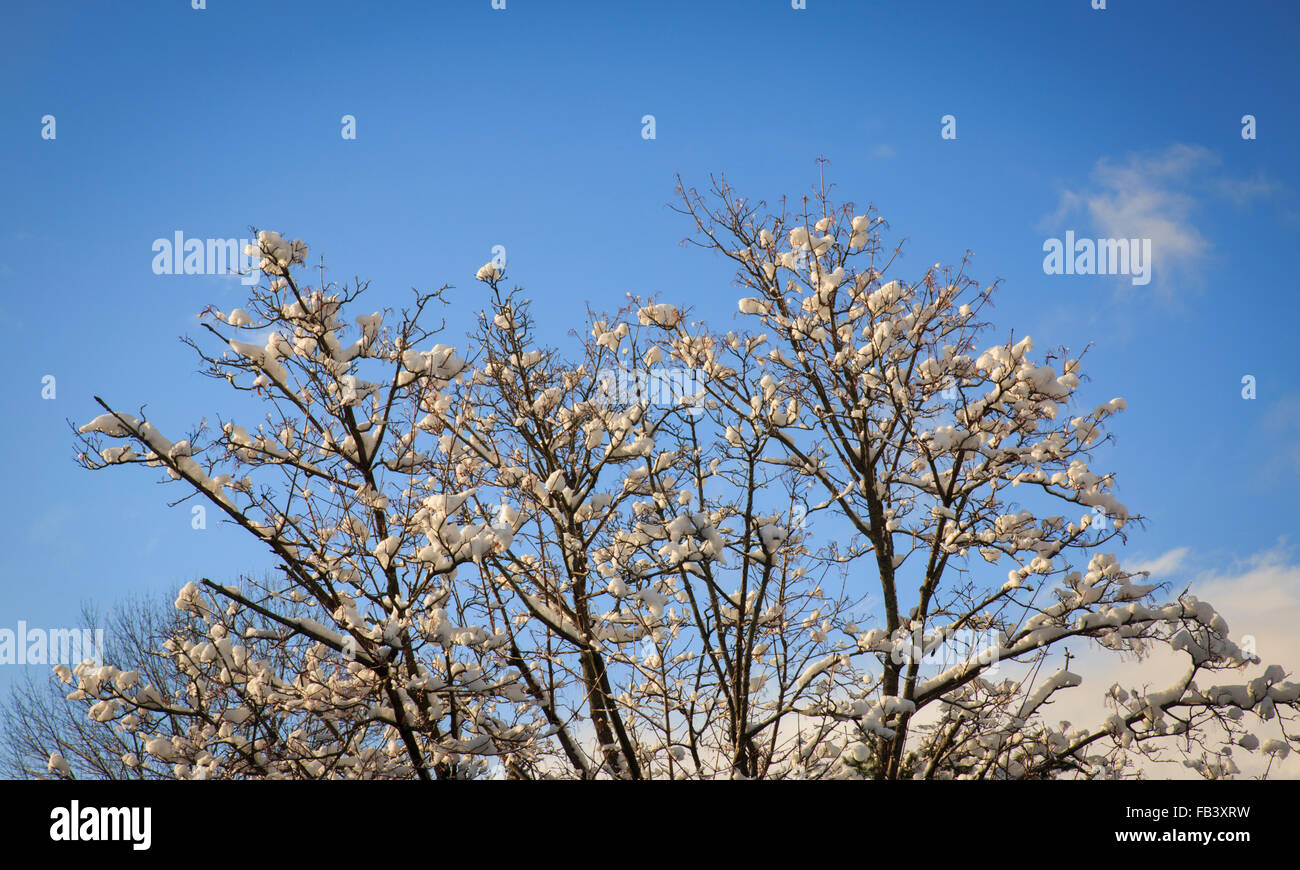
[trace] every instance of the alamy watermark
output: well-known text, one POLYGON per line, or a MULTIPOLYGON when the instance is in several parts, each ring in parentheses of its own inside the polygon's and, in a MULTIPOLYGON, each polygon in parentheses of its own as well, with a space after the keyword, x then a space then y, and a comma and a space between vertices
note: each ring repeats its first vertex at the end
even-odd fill
POLYGON ((989 674, 998 672, 999 653, 1006 638, 1001 632, 990 630, 959 629, 938 642, 932 642, 929 649, 924 649, 924 639, 919 630, 909 635, 905 632, 900 632, 891 652, 891 659, 895 665, 909 664, 915 661, 924 666, 934 667, 940 671, 966 663, 977 663, 986 667, 989 674))
POLYGON ((637 371, 626 367, 600 369, 597 374, 598 386, 597 401, 603 404, 675 407, 688 407, 694 416, 702 415, 704 397, 703 372, 696 369, 657 367, 637 371))
POLYGON ((1143 286, 1151 281, 1152 242, 1150 238, 1117 239, 1099 238, 1095 240, 1086 238, 1076 240, 1074 230, 1066 231, 1065 239, 1049 238, 1043 244, 1043 251, 1047 253, 1042 264, 1046 275, 1106 275, 1131 276, 1132 285, 1143 286))
POLYGON ((260 274, 257 265, 260 260, 247 255, 244 250, 251 245, 256 247, 255 242, 245 239, 187 238, 178 230, 171 239, 159 238, 154 241, 151 249, 155 254, 152 263, 153 273, 157 275, 207 275, 224 276, 239 274, 241 283, 246 286, 254 286, 260 281, 260 274))
POLYGON ((151 807, 113 807, 81 806, 79 801, 73 799, 68 807, 56 807, 50 811, 51 824, 49 835, 51 840, 57 842, 79 841, 88 842, 123 841, 131 843, 134 851, 145 851, 151 848, 151 807))
POLYGON ((29 628, 25 621, 19 620, 16 629, 0 628, 0 665, 10 664, 27 665, 64 665, 72 667, 89 660, 100 666, 104 664, 104 629, 76 628, 29 628))

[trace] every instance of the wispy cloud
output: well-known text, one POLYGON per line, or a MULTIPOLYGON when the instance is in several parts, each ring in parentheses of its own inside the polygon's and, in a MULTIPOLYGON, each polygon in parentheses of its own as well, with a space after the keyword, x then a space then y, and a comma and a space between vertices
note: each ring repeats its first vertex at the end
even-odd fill
POLYGON ((1300 614, 1300 564, 1294 561, 1294 553, 1282 545, 1254 555, 1235 569, 1205 575, 1192 582, 1191 591, 1199 597, 1212 602, 1228 622, 1234 638, 1251 637, 1264 664, 1280 663, 1294 675, 1294 669, 1300 661, 1300 637, 1294 629, 1300 614))
POLYGON ((1276 193, 1276 184, 1263 174, 1248 179, 1224 175, 1218 155, 1200 145, 1176 144, 1156 153, 1131 154, 1119 160, 1103 156, 1093 167, 1087 183, 1063 191, 1056 211, 1043 222, 1055 228, 1081 221, 1100 237, 1152 239, 1153 270, 1157 285, 1166 290, 1194 279, 1198 269, 1211 254, 1213 246, 1199 226, 1208 201, 1223 200, 1239 209, 1276 193))
MULTIPOLYGON (((1253 645, 1263 665, 1202 675, 1201 685, 1245 683, 1262 673, 1264 665, 1281 663, 1295 680, 1293 668, 1300 659, 1300 638, 1293 629, 1300 616, 1300 566, 1293 551, 1281 545, 1255 554, 1221 570, 1199 573, 1190 581, 1190 593, 1212 604, 1228 623, 1233 640, 1253 645)), ((1108 712, 1101 696, 1114 681, 1130 687, 1161 689, 1174 683, 1187 669, 1187 655, 1159 647, 1150 651, 1140 666, 1092 647, 1082 650, 1077 670, 1086 680, 1081 688, 1061 694, 1053 709, 1056 715, 1075 723, 1091 725, 1105 718, 1108 712)), ((1187 563, 1191 548, 1179 547, 1149 562, 1125 567, 1154 571, 1163 564, 1171 571, 1187 563)), ((1179 763, 1163 763, 1147 760, 1139 763, 1154 778, 1193 778, 1197 776, 1179 763)), ((1262 774, 1268 760, 1260 754, 1240 750, 1232 756, 1246 777, 1262 774)), ((1278 719, 1265 722, 1248 713, 1244 724, 1262 740, 1280 737, 1278 719)), ((1271 777, 1300 780, 1300 754, 1294 752, 1284 763, 1272 765, 1271 777)), ((1178 759, 1177 753, 1167 753, 1165 758, 1178 759)))
POLYGON ((1280 184, 1261 172, 1250 178, 1226 178, 1218 179, 1216 185, 1219 194, 1238 208, 1245 208, 1257 200, 1270 198, 1279 192, 1280 184))
POLYGON ((1260 430, 1266 441, 1263 449, 1268 461, 1265 471, 1272 479, 1277 479, 1277 471, 1300 472, 1300 438, 1296 437, 1300 429, 1300 394, 1293 393, 1281 397, 1266 410, 1260 421, 1260 430))
POLYGON ((1187 555, 1190 551, 1190 547, 1180 547, 1169 551, 1154 559, 1125 567, 1130 570, 1137 571, 1148 571, 1157 580, 1162 580, 1179 569, 1184 563, 1187 555))

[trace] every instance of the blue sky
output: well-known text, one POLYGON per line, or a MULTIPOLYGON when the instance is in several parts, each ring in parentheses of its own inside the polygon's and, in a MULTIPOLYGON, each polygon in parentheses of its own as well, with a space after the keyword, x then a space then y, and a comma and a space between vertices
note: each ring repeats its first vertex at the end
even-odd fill
POLYGON ((1092 345, 1084 403, 1129 400, 1094 467, 1118 471, 1120 499, 1151 520, 1130 542, 1130 558, 1161 561, 1176 584, 1271 564, 1291 583, 1300 453, 1294 274, 1289 259, 1300 224, 1294 102, 1300 8, 1291 3, 1123 2, 1097 12, 1087 0, 1010 3, 857 3, 810 0, 802 12, 783 2, 509 2, 501 12, 484 0, 434 4, 252 2, 169 2, 7 4, 0 16, 0 319, 7 425, 0 427, 6 497, 0 501, 0 625, 75 626, 80 602, 175 590, 197 576, 228 578, 265 566, 263 556, 226 527, 191 530, 189 509, 137 468, 91 474, 76 467, 68 423, 96 415, 92 394, 148 414, 170 433, 230 405, 220 385, 196 375, 193 353, 178 340, 206 304, 234 308, 245 288, 225 278, 152 274, 155 238, 245 237, 250 224, 305 239, 336 280, 370 279, 372 308, 404 303, 410 288, 455 284, 450 332, 457 337, 480 301, 473 271, 504 244, 512 279, 527 288, 552 342, 580 323, 586 305, 613 310, 629 291, 687 303, 720 328, 734 317, 736 292, 722 260, 678 243, 691 229, 671 208, 676 173, 700 187, 717 171, 752 198, 807 193, 824 155, 839 197, 874 204, 906 247, 906 273, 971 252, 976 277, 1004 282, 993 318, 1000 332, 1032 335, 1039 347, 1092 345), (1154 235, 1156 278, 1143 288, 1116 277, 1044 275, 1042 243, 1070 229, 1087 236, 1154 235), (1243 114, 1256 116, 1257 139, 1241 138, 1243 114), (944 114, 956 117, 956 140, 939 136, 944 114), (57 377, 56 399, 40 398, 44 375, 57 377), (1257 399, 1240 396, 1245 374, 1257 378, 1257 399), (339 135, 345 114, 356 117, 356 140, 339 135), (656 139, 641 138, 643 115, 655 115, 656 139), (42 116, 55 116, 57 138, 42 139, 42 116))

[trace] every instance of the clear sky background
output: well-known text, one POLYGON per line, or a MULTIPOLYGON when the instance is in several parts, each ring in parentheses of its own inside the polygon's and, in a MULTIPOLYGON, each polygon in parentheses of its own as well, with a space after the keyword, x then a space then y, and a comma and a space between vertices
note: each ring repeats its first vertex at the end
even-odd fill
MULTIPOLYGON (((231 408, 228 389, 197 375, 194 354, 178 341, 205 305, 235 308, 245 290, 236 279, 152 274, 155 238, 247 237, 250 224, 304 239, 336 280, 371 279, 370 310, 405 303, 411 288, 455 284, 450 332, 458 338, 481 301, 473 271, 504 244, 512 280, 528 289, 548 339, 560 344, 586 308, 615 309, 628 291, 685 304, 722 329, 734 318, 736 293, 723 260, 678 243, 692 228, 671 209, 676 173, 698 187, 719 171, 746 196, 769 199, 809 192, 824 155, 838 197, 876 206, 905 248, 908 276, 972 250, 974 276, 1003 282, 990 339, 1031 334, 1038 347, 1088 345, 1085 407, 1122 395, 1129 403, 1092 467, 1117 472, 1120 500, 1150 519, 1123 556, 1160 568, 1159 579, 1210 591, 1237 634, 1255 632, 1265 658, 1300 668, 1300 557, 1295 550, 1300 457, 1294 238, 1300 229, 1297 92, 1300 7, 1293 3, 1112 1, 1100 12, 1087 1, 880 3, 811 0, 798 12, 786 0, 567 2, 465 0, 439 3, 247 2, 157 2, 5 2, 0 21, 0 360, 7 377, 0 441, 6 498, 0 499, 0 626, 75 627, 81 601, 111 603, 137 591, 169 594, 200 575, 230 581, 268 561, 229 527, 191 530, 189 506, 167 507, 179 494, 136 467, 91 474, 76 467, 69 424, 98 414, 92 395, 147 413, 174 439, 203 416, 231 408), (1144 288, 1118 277, 1044 275, 1042 242, 1069 229, 1081 236, 1151 236, 1156 273, 1144 288), (941 116, 955 116, 957 139, 941 139, 941 116), (1242 139, 1242 115, 1256 116, 1257 139, 1242 139), (356 140, 341 138, 342 115, 356 117, 356 140), (1257 399, 1242 399, 1242 376, 1257 378, 1257 399), (57 139, 42 139, 42 116, 55 115, 57 139), (43 375, 57 378, 56 399, 41 399, 43 375), (642 139, 643 115, 655 115, 656 139, 642 139)), ((0 667, 0 690, 19 669, 0 667)))

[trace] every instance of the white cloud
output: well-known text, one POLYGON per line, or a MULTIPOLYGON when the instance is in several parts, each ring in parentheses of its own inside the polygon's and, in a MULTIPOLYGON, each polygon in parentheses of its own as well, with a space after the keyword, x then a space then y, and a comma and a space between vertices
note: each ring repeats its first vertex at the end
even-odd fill
POLYGON ((1261 421, 1261 428, 1271 436, 1271 443, 1266 449, 1271 460, 1267 472, 1275 477, 1277 470, 1300 471, 1300 441, 1296 435, 1300 428, 1300 395, 1290 394, 1279 399, 1268 409, 1261 421))
POLYGON ((1198 225, 1207 199, 1225 200, 1241 208, 1254 199, 1271 196, 1277 185, 1262 175, 1247 179, 1225 176, 1220 169, 1221 159, 1205 147, 1177 143, 1157 153, 1130 154, 1119 161, 1105 156, 1097 161, 1086 184, 1063 192, 1056 212, 1044 222, 1054 228, 1075 229, 1081 238, 1093 233, 1099 237, 1152 239, 1153 274, 1159 287, 1166 289, 1196 278, 1198 268, 1212 252, 1212 246, 1198 225), (1085 226, 1071 226, 1069 222, 1083 222, 1085 226))
POLYGON ((1190 548, 1186 547, 1179 547, 1163 554, 1155 559, 1125 566, 1126 570, 1137 571, 1148 571, 1156 581, 1164 580, 1165 576, 1176 572, 1183 564, 1190 548))
POLYGON ((1272 196, 1279 191, 1280 185, 1261 171, 1255 177, 1238 179, 1230 178, 1220 179, 1217 184, 1218 192, 1225 198, 1230 200, 1239 208, 1244 208, 1250 205, 1254 200, 1267 198, 1272 196))
MULTIPOLYGON (((1230 569, 1200 574, 1190 582, 1190 593, 1212 604, 1227 621, 1234 640, 1242 645, 1251 641, 1263 664, 1240 671, 1225 671, 1200 675, 1198 685, 1245 683, 1262 673, 1267 664, 1280 663, 1293 681, 1300 672, 1300 636, 1294 629, 1300 621, 1300 563, 1295 562, 1291 551, 1281 546, 1251 556, 1230 569)), ((1089 647, 1070 668, 1084 677, 1083 685, 1057 695, 1052 707, 1052 719, 1063 718, 1081 726, 1093 727, 1109 714, 1102 700, 1104 692, 1117 681, 1126 687, 1162 689, 1186 673, 1187 656, 1161 647, 1139 663, 1121 660, 1115 654, 1089 647)), ((1263 772, 1267 760, 1264 756, 1238 749, 1233 756, 1244 778, 1263 772)), ((1147 774, 1154 778, 1200 778, 1180 763, 1146 764, 1147 774)), ((1292 753, 1282 764, 1274 763, 1270 778, 1300 779, 1300 753, 1292 753)), ((1246 714, 1250 730, 1262 740, 1280 737, 1278 719, 1262 723, 1252 714, 1246 714)), ((1182 565, 1191 549, 1184 547, 1168 552, 1147 565, 1166 561, 1173 565, 1182 565)), ((1178 757, 1173 753, 1164 753, 1170 759, 1178 757)))
POLYGON ((1295 629, 1300 620, 1300 564, 1290 561, 1291 552, 1280 546, 1251 557, 1235 571, 1205 575, 1192 582, 1192 592, 1199 597, 1212 602, 1228 622, 1236 639, 1248 634, 1254 638, 1257 652, 1264 662, 1282 664, 1292 674, 1300 673, 1300 636, 1295 629))

